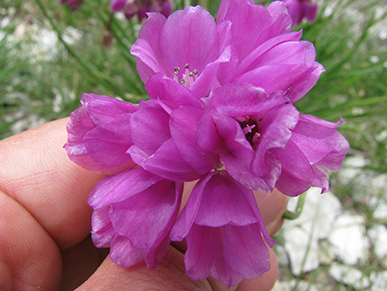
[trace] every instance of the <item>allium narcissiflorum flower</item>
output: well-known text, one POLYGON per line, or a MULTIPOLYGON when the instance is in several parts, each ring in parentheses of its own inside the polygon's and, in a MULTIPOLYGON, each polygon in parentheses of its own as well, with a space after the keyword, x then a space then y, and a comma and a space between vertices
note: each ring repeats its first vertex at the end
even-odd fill
POLYGON ((318 8, 317 0, 279 0, 284 2, 287 6, 290 14, 293 20, 293 26, 295 26, 299 24, 305 19, 309 22, 314 22, 316 18, 317 14, 318 8))
POLYGON ((252 190, 272 191, 275 187, 288 196, 301 194, 312 186, 321 187, 323 193, 328 190, 328 170, 338 171, 349 148, 348 143, 336 128, 342 121, 334 123, 299 113, 293 104, 308 92, 325 69, 315 61, 315 50, 311 43, 300 40, 301 32, 290 32, 291 19, 283 2, 274 2, 267 9, 248 0, 223 0, 220 6, 217 21, 201 7, 187 7, 170 15, 167 19, 161 13, 151 13, 131 51, 137 58, 137 67, 150 98, 137 105, 120 101, 104 96, 85 94, 82 99, 83 106, 71 114, 68 126, 69 137, 65 147, 71 160, 88 169, 111 175, 98 182, 90 195, 88 202, 94 210, 92 221, 92 238, 97 247, 110 247, 112 261, 126 268, 145 260, 149 268, 154 268, 162 259, 170 242, 186 239, 188 246, 185 256, 186 274, 194 279, 200 280, 210 276, 226 286, 236 285, 245 278, 252 279, 257 278, 270 269, 267 246, 271 247, 275 243, 267 234, 252 190), (185 206, 179 216, 184 182, 196 181, 185 206))
POLYGON ((83 4, 84 0, 61 0, 61 4, 63 4, 67 3, 67 4, 71 9, 73 11, 77 10, 82 4, 83 4))
POLYGON ((110 7, 113 12, 123 11, 126 18, 130 19, 136 15, 137 15, 139 22, 147 18, 147 12, 158 12, 167 17, 171 14, 172 10, 172 3, 168 0, 112 0, 110 7))

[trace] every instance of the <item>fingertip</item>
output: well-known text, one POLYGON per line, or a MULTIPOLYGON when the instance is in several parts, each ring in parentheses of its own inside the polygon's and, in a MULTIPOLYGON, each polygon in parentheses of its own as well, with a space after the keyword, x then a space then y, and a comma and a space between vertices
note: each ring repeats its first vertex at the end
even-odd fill
POLYGON ((276 189, 269 193, 264 192, 260 191, 254 191, 255 196, 257 201, 257 204, 261 212, 261 215, 264 222, 270 235, 272 235, 282 226, 283 220, 282 218, 283 214, 286 210, 289 198, 285 195, 280 192, 276 189))

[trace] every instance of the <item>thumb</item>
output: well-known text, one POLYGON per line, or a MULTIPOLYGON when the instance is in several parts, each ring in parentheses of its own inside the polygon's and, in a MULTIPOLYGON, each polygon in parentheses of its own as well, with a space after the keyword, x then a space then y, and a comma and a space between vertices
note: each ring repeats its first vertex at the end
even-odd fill
POLYGON ((149 270, 144 262, 138 264, 129 268, 124 268, 112 262, 108 256, 93 275, 83 284, 76 291, 91 290, 121 290, 208 290, 213 290, 207 280, 195 281, 191 279, 184 274, 184 255, 176 249, 170 246, 163 260, 159 266, 152 270, 149 270))

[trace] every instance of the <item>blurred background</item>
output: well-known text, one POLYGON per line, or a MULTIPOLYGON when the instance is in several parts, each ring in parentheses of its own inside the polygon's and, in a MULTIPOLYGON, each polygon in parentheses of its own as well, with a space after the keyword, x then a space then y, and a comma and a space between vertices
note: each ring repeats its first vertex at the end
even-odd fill
MULTIPOLYGON (((304 210, 298 219, 286 222, 282 230, 276 235, 277 243, 275 247, 278 253, 281 269, 275 290, 387 290, 387 50, 387 0, 318 0, 318 15, 313 23, 303 22, 293 30, 303 29, 303 40, 311 41, 316 47, 317 59, 326 69, 313 89, 295 105, 302 113, 309 114, 337 123, 339 115, 344 118, 344 123, 338 129, 350 141, 351 149, 340 172, 331 174, 331 191, 321 196, 319 189, 311 189, 306 195, 304 210)), ((67 116, 80 105, 79 101, 85 92, 110 96, 133 102, 147 98, 144 87, 135 69, 135 58, 129 54, 130 45, 135 41, 141 25, 136 16, 129 20, 120 12, 113 14, 109 8, 110 0, 86 0, 78 10, 72 12, 69 6, 60 4, 60 0, 2 0, 0 6, 0 140, 43 123, 67 116)), ((173 9, 180 9, 189 4, 200 4, 216 16, 220 0, 198 1, 179 1, 173 1, 173 9)), ((297 197, 289 202, 289 209, 296 208, 297 197)))

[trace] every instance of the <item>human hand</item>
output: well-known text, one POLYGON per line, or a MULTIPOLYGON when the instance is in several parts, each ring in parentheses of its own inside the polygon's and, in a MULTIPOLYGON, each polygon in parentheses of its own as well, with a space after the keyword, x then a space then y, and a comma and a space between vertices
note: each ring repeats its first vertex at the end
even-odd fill
MULTIPOLYGON (((83 169, 69 160, 63 146, 67 138, 65 126, 69 119, 61 119, 38 127, 1 141, 0 143, 0 290, 73 290, 79 286, 79 290, 234 290, 242 291, 251 290, 270 290, 277 276, 278 267, 274 251, 270 249, 271 270, 257 280, 245 280, 238 286, 230 289, 221 285, 211 278, 195 282, 184 274, 184 245, 177 243, 170 247, 162 263, 152 271, 143 263, 125 269, 115 264, 106 256, 107 250, 95 248, 90 239, 90 222, 92 210, 87 203, 88 194, 97 182, 105 176, 83 169)), ((270 235, 274 234, 282 225, 282 216, 288 198, 275 190, 272 194, 256 192, 257 201, 263 219, 270 235)))

